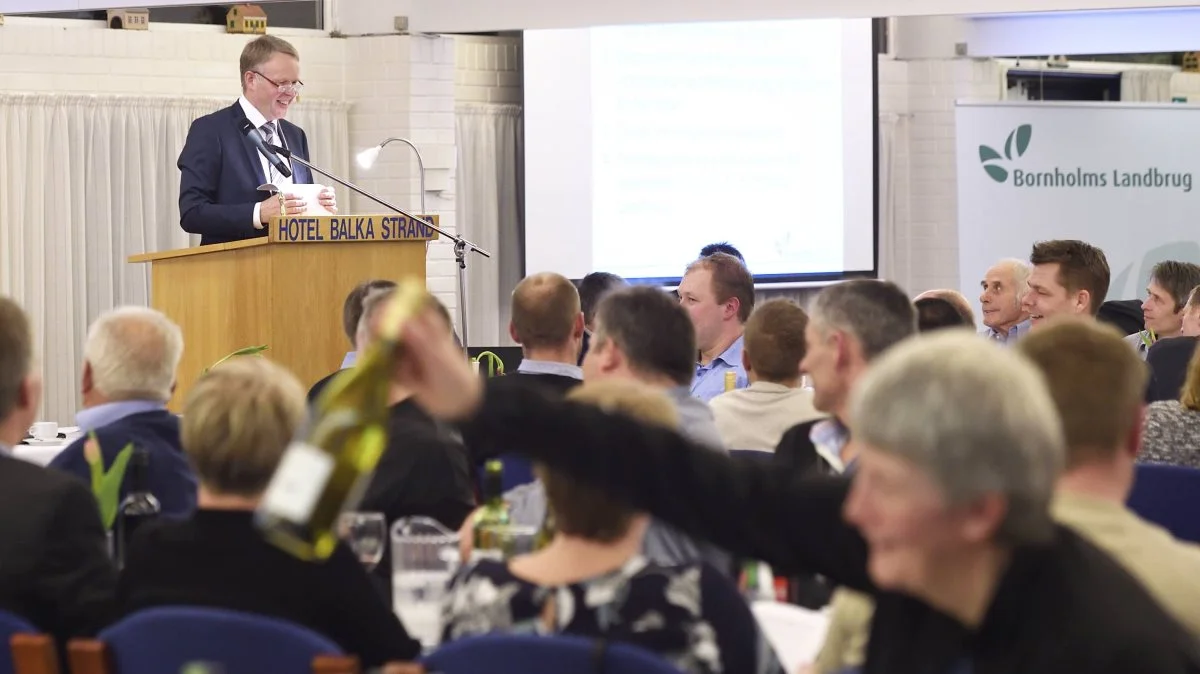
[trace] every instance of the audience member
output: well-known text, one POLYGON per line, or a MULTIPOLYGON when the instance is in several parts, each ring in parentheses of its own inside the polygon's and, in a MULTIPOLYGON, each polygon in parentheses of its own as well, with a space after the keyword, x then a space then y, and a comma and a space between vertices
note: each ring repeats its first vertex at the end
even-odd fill
POLYGON ((743 263, 733 256, 722 253, 716 253, 700 258, 689 266, 679 286, 680 303, 686 310, 694 325, 698 354, 691 389, 691 394, 707 402, 724 392, 726 373, 732 371, 735 376, 735 388, 746 388, 748 381, 742 365, 743 326, 754 308, 754 290, 753 279, 743 263))
MULTIPOLYGON (((488 379, 490 394, 501 395, 510 386, 535 386, 549 395, 561 397, 581 383, 582 371, 577 362, 585 329, 578 291, 568 279, 558 274, 546 272, 528 276, 519 283, 512 294, 510 332, 512 339, 521 345, 523 358, 515 375, 488 379)), ((503 456, 503 487, 510 502, 520 502, 526 498, 524 492, 534 480, 531 462, 524 456, 508 453, 503 456)), ((471 460, 477 467, 493 456, 472 452, 471 460)), ((472 518, 467 518, 463 527, 473 527, 472 518)))
MULTIPOLYGON (((1145 462, 1170 464, 1200 469, 1200 350, 1193 346, 1182 389, 1177 399, 1153 402, 1146 408, 1140 459, 1145 462)), ((1163 344, 1155 344, 1156 349, 1177 340, 1165 340, 1163 344)), ((1189 338, 1177 338, 1181 341, 1189 338)))
MULTIPOLYGON (((183 348, 182 334, 178 326, 161 313, 150 308, 129 306, 105 312, 92 324, 85 343, 82 382, 82 409, 75 419, 84 436, 76 440, 51 461, 50 467, 73 474, 91 488, 91 471, 83 449, 89 433, 95 433, 105 470, 110 469, 121 451, 130 444, 147 452, 149 463, 144 485, 158 500, 165 516, 181 518, 190 515, 196 505, 196 479, 180 446, 179 419, 165 407, 173 393, 177 371, 183 348)), ((130 480, 121 483, 120 499, 129 494, 130 480)))
MULTIPOLYGON (((389 531, 396 520, 406 517, 423 516, 435 519, 450 530, 458 529, 475 507, 471 466, 466 448, 449 427, 436 421, 413 399, 411 390, 395 379, 391 385, 387 445, 375 469, 358 509, 362 511, 383 513, 389 531)), ((386 307, 398 291, 393 289, 373 292, 365 298, 358 330, 357 344, 361 350, 370 348, 379 338, 380 322, 386 307)), ((375 576, 391 596, 392 569, 389 546, 385 544, 383 560, 375 567, 375 576)), ((431 295, 426 298, 441 319, 447 342, 454 345, 451 318, 445 306, 431 295)))
POLYGON ((1103 251, 1082 241, 1074 240, 1052 240, 1035 243, 1029 259, 1033 267, 1028 280, 1028 289, 1022 300, 1022 308, 1029 314, 1032 326, 1036 327, 1044 319, 1062 315, 1075 315, 1096 316, 1107 294, 1110 278, 1109 266, 1103 251))
MULTIPOLYGON (((1024 338, 1016 347, 1042 372, 1063 425, 1066 443, 1066 470, 1057 483, 1051 512, 1055 520, 1070 527, 1125 566, 1185 627, 1200 636, 1200 585, 1193 580, 1200 571, 1200 548, 1177 542, 1167 531, 1144 521, 1124 506, 1134 478, 1134 463, 1138 452, 1142 393, 1146 377, 1144 368, 1113 328, 1062 317, 1024 338)), ((861 664, 865 658, 871 614, 871 603, 834 604, 825 643, 815 665, 818 673, 828 674, 861 664)))
POLYGON ((717 242, 706 245, 702 248, 698 257, 701 258, 708 257, 717 253, 721 253, 735 257, 745 265, 745 259, 741 252, 731 244, 727 242, 717 242))
POLYGON ((1029 317, 1022 305, 1022 297, 1028 289, 1028 279, 1032 270, 1027 262, 1016 259, 1006 259, 998 262, 988 269, 981 283, 982 290, 979 299, 982 311, 982 322, 986 329, 983 334, 993 340, 1002 343, 1013 343, 1027 332, 1030 326, 1029 317))
POLYGON ((14 458, 10 452, 36 418, 42 393, 40 376, 34 371, 33 338, 27 317, 20 307, 7 297, 0 297, 0 609, 22 617, 63 644, 75 636, 90 636, 112 618, 117 573, 107 554, 107 543, 96 500, 89 489, 70 476, 14 458))
POLYGON ((815 409, 831 415, 829 419, 805 422, 785 432, 776 450, 775 461, 793 473, 801 473, 822 465, 840 473, 856 460, 857 447, 848 443, 850 435, 846 414, 851 394, 872 360, 897 343, 916 333, 916 316, 914 307, 899 287, 891 282, 859 279, 844 282, 824 289, 815 297, 805 332, 806 352, 799 368, 809 376, 813 386, 815 409))
POLYGON ((913 302, 917 315, 917 323, 918 331, 923 333, 950 328, 973 328, 973 325, 965 323, 963 317, 950 301, 937 297, 922 297, 913 302))
POLYGON ((973 331, 976 323, 973 309, 965 296, 957 290, 949 289, 934 289, 923 292, 914 299, 914 304, 920 300, 930 298, 941 299, 949 303, 959 317, 959 324, 971 327, 973 331))
POLYGON ((745 326, 743 364, 750 383, 748 388, 725 393, 712 399, 710 405, 724 445, 731 449, 774 452, 784 432, 797 424, 813 420, 823 416, 813 408, 812 393, 800 387, 801 374, 799 365, 805 354, 804 336, 808 318, 804 310, 790 300, 775 299, 758 306, 751 315, 745 326))
POLYGON ((1182 335, 1184 313, 1190 293, 1200 284, 1200 266, 1191 263, 1176 261, 1162 261, 1153 266, 1146 291, 1147 297, 1142 304, 1145 329, 1126 337, 1126 341, 1136 349, 1144 360, 1150 346, 1159 339, 1176 337, 1182 335))
POLYGON ((1150 375, 1143 400, 1148 404, 1160 401, 1176 401, 1180 400, 1189 369, 1189 363, 1197 347, 1200 338, 1192 336, 1180 336, 1172 338, 1157 340, 1146 352, 1146 364, 1150 375))
POLYGON ((1197 642, 1115 560, 1051 518, 1048 506, 1064 459, 1063 430, 1041 374, 1019 354, 994 348, 969 334, 947 332, 902 343, 873 365, 856 391, 849 411, 861 455, 855 480, 813 476, 798 480, 766 465, 701 451, 676 434, 572 403, 535 396, 483 397, 480 382, 431 331, 432 319, 424 317, 405 326, 407 380, 427 407, 445 418, 468 419, 467 436, 517 447, 550 468, 749 558, 760 559, 786 574, 804 568, 875 596, 876 604, 864 674, 887 672, 1021 671, 1025 674, 1148 671, 1185 674, 1200 671, 1197 642), (572 452, 561 451, 565 436, 571 438, 572 452))
MULTIPOLYGON (((555 518, 555 536, 545 549, 504 562, 483 560, 457 573, 444 600, 443 642, 495 632, 551 634, 562 633, 635 644, 667 658, 679 671, 694 674, 725 672, 780 672, 779 665, 735 586, 720 572, 700 563, 660 567, 639 554, 648 519, 594 488, 553 471, 537 468, 555 518)), ((679 421, 674 405, 660 390, 632 381, 609 380, 589 383, 569 394, 570 399, 626 415, 645 423, 674 429, 679 421)))
POLYGON ((1146 379, 1145 367, 1111 328, 1078 321, 1065 321, 1045 327, 1021 342, 1017 347, 1042 371, 1061 418, 1066 441, 1066 470, 1058 482, 1052 513, 1057 521, 1070 527, 1118 561, 1194 636, 1200 636, 1200 548, 1177 541, 1165 530, 1140 518, 1124 505, 1134 483, 1134 467, 1141 442, 1142 400, 1146 379))
POLYGON ((320 393, 329 382, 343 370, 350 368, 356 363, 358 352, 356 341, 358 325, 362 315, 364 299, 372 292, 393 289, 398 286, 394 281, 382 279, 375 279, 362 282, 353 288, 344 300, 342 311, 342 322, 343 330, 349 341, 352 350, 346 354, 339 370, 316 382, 309 390, 307 397, 309 405, 315 403, 320 393))
POLYGON ((118 596, 123 614, 157 606, 196 605, 236 610, 288 620, 327 636, 369 668, 391 661, 415 659, 420 653, 420 643, 410 638, 353 553, 340 544, 327 561, 317 564, 301 560, 268 542, 253 522, 254 512, 279 462, 305 417, 304 391, 290 372, 264 358, 240 358, 225 362, 203 375, 187 395, 182 422, 182 440, 200 478, 199 508, 189 521, 160 521, 139 529, 133 537, 121 575, 118 596))
POLYGON ((1200 337, 1200 285, 1190 290, 1184 309, 1181 324, 1181 334, 1184 336, 1195 337, 1200 337))
POLYGON ((580 366, 590 346, 591 334, 594 328, 595 311, 601 299, 610 292, 629 285, 622 277, 606 272, 592 272, 587 275, 579 282, 578 289, 585 325, 585 330, 581 346, 581 351, 577 362, 580 366))
POLYGON ((517 285, 512 294, 509 333, 512 339, 522 347, 523 358, 517 370, 518 374, 539 375, 531 379, 519 380, 534 382, 561 394, 575 387, 582 378, 582 371, 577 364, 585 327, 585 319, 581 309, 580 296, 574 285, 565 277, 555 273, 545 272, 528 276, 517 285))

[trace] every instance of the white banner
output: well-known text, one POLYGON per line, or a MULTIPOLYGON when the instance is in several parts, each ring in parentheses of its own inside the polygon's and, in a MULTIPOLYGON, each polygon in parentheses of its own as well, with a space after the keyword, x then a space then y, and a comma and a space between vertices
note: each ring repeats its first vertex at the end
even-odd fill
POLYGON ((1113 275, 1107 300, 1143 298, 1151 267, 1159 261, 1170 259, 1200 263, 1200 110, 1192 106, 1103 103, 994 103, 957 106, 957 165, 960 288, 974 299, 986 268, 1002 257, 1028 258, 1033 242, 1050 239, 1080 239, 1104 249, 1113 275))

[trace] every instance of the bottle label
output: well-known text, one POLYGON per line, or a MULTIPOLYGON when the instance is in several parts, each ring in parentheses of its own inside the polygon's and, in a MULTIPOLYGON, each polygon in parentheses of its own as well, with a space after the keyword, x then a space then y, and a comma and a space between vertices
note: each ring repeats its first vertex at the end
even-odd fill
POLYGON ((262 507, 266 512, 298 524, 307 523, 333 471, 335 464, 333 457, 316 447, 302 442, 292 442, 285 452, 275 473, 263 497, 262 507))

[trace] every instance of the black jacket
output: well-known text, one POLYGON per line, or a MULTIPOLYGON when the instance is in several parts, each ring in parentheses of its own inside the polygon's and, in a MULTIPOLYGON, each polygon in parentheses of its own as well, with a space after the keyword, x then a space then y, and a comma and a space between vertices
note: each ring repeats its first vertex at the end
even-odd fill
POLYGON ((876 589, 867 571, 868 549, 861 535, 841 518, 850 483, 844 478, 800 477, 767 464, 740 461, 696 447, 673 432, 649 427, 581 405, 513 393, 502 397, 488 396, 468 427, 468 441, 503 443, 618 496, 693 535, 707 539, 737 555, 764 560, 780 573, 816 572, 846 586, 873 594, 877 604, 864 674, 943 674, 966 662, 974 674, 1126 674, 1130 673, 1193 674, 1200 672, 1200 646, 1116 562, 1067 529, 1058 526, 1049 545, 1017 548, 980 627, 972 630, 912 596, 876 589))

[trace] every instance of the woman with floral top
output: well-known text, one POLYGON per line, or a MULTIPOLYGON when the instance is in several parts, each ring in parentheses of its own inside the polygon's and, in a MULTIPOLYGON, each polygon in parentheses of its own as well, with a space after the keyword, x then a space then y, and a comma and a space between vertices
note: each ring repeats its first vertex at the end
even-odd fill
MULTIPOLYGON (((565 633, 633 644, 659 654, 687 674, 777 674, 782 671, 775 655, 765 641, 749 609, 731 581, 715 569, 699 563, 677 566, 657 566, 639 555, 647 517, 553 471, 538 467, 554 517, 556 534, 548 547, 506 562, 483 560, 462 570, 451 583, 445 603, 443 641, 496 632, 531 634, 565 633)), ((609 381, 585 384, 568 396, 572 399, 630 415, 646 423, 677 427, 679 417, 668 399, 659 391, 631 382, 609 381)))

